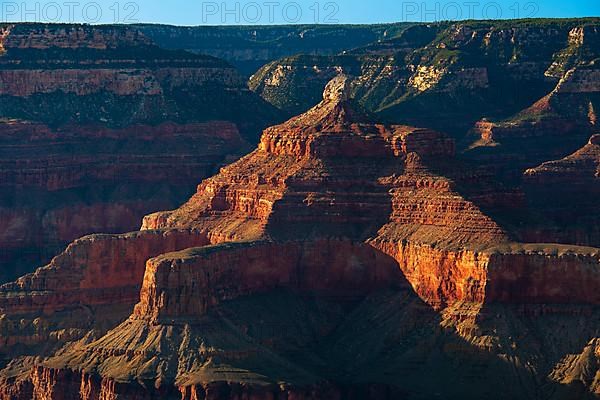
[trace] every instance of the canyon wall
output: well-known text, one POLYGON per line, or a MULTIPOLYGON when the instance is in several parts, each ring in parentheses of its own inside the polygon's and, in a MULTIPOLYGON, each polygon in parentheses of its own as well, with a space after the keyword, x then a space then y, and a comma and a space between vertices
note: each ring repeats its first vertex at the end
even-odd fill
POLYGON ((142 216, 156 209, 174 206, 187 197, 197 180, 212 173, 217 166, 227 162, 247 146, 235 125, 225 121, 186 124, 164 123, 157 126, 139 125, 121 129, 94 127, 79 128, 73 125, 55 129, 39 124, 10 121, 0 124, 0 151, 4 156, 0 164, 2 195, 0 199, 0 245, 3 250, 1 278, 5 281, 31 271, 32 266, 46 261, 70 241, 87 234, 97 232, 126 232, 138 228, 142 216))
POLYGON ((93 29, 86 25, 66 24, 5 24, 1 27, 2 35, 1 41, 3 49, 42 49, 46 50, 55 47, 66 49, 96 49, 103 50, 128 46, 151 45, 151 41, 139 31, 123 29, 115 26, 100 26, 93 29))
MULTIPOLYGON (((547 235, 552 216, 563 215, 549 189, 568 184, 581 195, 567 199, 575 215, 594 215, 595 197, 585 198, 597 185, 596 136, 588 137, 580 150, 526 171, 520 187, 500 178, 489 162, 475 154, 457 154, 454 139, 434 129, 384 123, 352 96, 358 84, 354 77, 339 75, 327 84, 320 103, 299 116, 265 130, 256 150, 203 181, 193 196, 179 208, 146 216, 139 233, 89 236, 75 242, 47 266, 0 288, 2 352, 9 361, 0 374, 0 397, 16 399, 202 398, 223 399, 386 399, 436 397, 470 399, 592 399, 598 395, 596 358, 599 320, 600 249, 573 244, 595 244, 592 229, 569 220, 567 226, 589 235, 590 243, 580 243, 568 228, 563 237, 547 235)), ((497 83, 500 72, 494 68, 516 57, 519 70, 512 77, 539 83, 539 71, 546 71, 554 91, 528 109, 544 119, 550 110, 571 110, 574 103, 587 106, 563 117, 579 120, 582 109, 590 129, 594 107, 587 84, 578 83, 575 97, 563 96, 547 60, 569 71, 586 68, 568 54, 561 58, 556 53, 567 46, 587 46, 593 30, 574 31, 571 20, 558 25, 508 28, 497 21, 444 25, 431 39, 434 45, 412 50, 408 38, 397 41, 417 67, 435 63, 438 83, 406 96, 408 104, 392 110, 418 109, 438 94, 481 93, 497 83), (483 45, 486 73, 467 55, 478 53, 483 45), (461 70, 469 79, 452 81, 461 70)), ((570 137, 563 132, 525 131, 521 132, 539 147, 523 154, 553 154, 552 136, 570 137)), ((512 130, 500 134, 480 121, 488 136, 478 146, 494 153, 493 141, 513 140, 523 146, 521 134, 512 130)), ((386 43, 359 51, 378 57, 391 49, 386 43)), ((224 143, 246 136, 222 124, 224 143)), ((75 174, 71 179, 55 178, 52 188, 78 181, 75 174)), ((24 182, 45 182, 33 173, 17 177, 24 182)), ((86 173, 101 182, 104 174, 91 167, 86 173)), ((101 133, 103 139, 123 136, 111 130, 101 133)), ((137 175, 135 167, 122 172, 137 175)))
POLYGON ((46 94, 59 91, 80 96, 84 96, 106 91, 119 96, 146 95, 153 96, 162 95, 164 90, 168 90, 188 84, 195 85, 201 85, 216 81, 222 82, 225 86, 231 86, 243 84, 239 75, 233 70, 225 70, 219 67, 172 67, 142 70, 133 68, 105 69, 100 66, 92 71, 72 69, 30 69, 26 70, 12 69, 3 70, 0 74, 0 96, 26 97, 36 94, 46 94), (166 88, 163 82, 168 82, 166 88))
POLYGON ((248 91, 241 75, 224 61, 207 56, 161 49, 138 30, 126 27, 104 26, 27 24, 7 24, 2 27, 2 52, 0 64, 0 170, 2 193, 0 197, 0 282, 9 281, 45 263, 71 241, 86 234, 125 232, 137 229, 143 216, 155 210, 175 207, 188 198, 197 182, 246 152, 262 128, 278 118, 276 110, 248 91))
MULTIPOLYGON (((353 76, 353 96, 366 108, 391 122, 443 130, 461 139, 474 122, 483 118, 504 119, 519 112, 550 92, 569 69, 585 65, 598 55, 597 20, 573 19, 559 23, 552 21, 534 23, 527 21, 513 21, 509 24, 498 21, 479 21, 452 23, 422 24, 408 28, 375 44, 352 50, 334 57, 313 55, 286 57, 265 65, 250 80, 250 87, 277 107, 294 114, 315 104, 322 89, 331 78, 340 72, 353 76), (576 44, 572 38, 577 30, 586 30, 585 38, 576 44), (436 117, 430 118, 434 109, 436 117), (454 101, 446 101, 449 95, 454 101)), ((581 72, 574 81, 586 82, 586 91, 593 91, 594 72, 581 72)))
POLYGON ((200 54, 205 54, 224 59, 236 66, 244 74, 249 76, 265 64, 280 58, 297 54, 333 55, 343 51, 366 45, 386 37, 392 37, 412 24, 397 23, 372 26, 312 25, 266 27, 262 26, 240 27, 214 26, 186 27, 147 25, 138 25, 138 29, 162 47, 172 49, 183 49, 200 54))
POLYGON ((587 304, 598 305, 600 301, 596 289, 599 283, 600 252, 597 248, 544 244, 532 244, 524 245, 512 244, 480 251, 466 250, 449 250, 439 249, 427 244, 417 244, 406 241, 397 243, 377 239, 372 245, 394 258, 417 294, 426 302, 436 308, 444 307, 459 302, 477 303, 536 304, 587 304))
POLYGON ((50 264, 18 279, 17 281, 0 286, 0 290, 4 295, 1 301, 0 309, 15 314, 36 312, 51 313, 74 304, 87 304, 92 305, 130 303, 137 300, 146 260, 155 255, 174 250, 207 244, 208 240, 202 233, 191 231, 144 231, 146 232, 118 235, 99 235, 87 236, 71 243, 65 252, 54 258, 50 264), (20 292, 21 296, 11 296, 11 292, 20 292))
MULTIPOLYGON (((37 383, 50 378, 50 374, 35 375, 42 369, 33 370, 31 377, 28 369, 35 365, 37 357, 47 356, 76 343, 86 343, 101 336, 128 316, 139 299, 139 293, 147 259, 159 254, 208 244, 207 235, 196 231, 147 231, 121 235, 101 235, 87 236, 72 243, 65 252, 54 258, 50 264, 9 284, 0 286, 0 310, 2 310, 0 350, 8 360, 2 379, 2 398, 63 398, 79 391, 70 392, 69 381, 63 373, 60 381, 46 381, 42 388, 37 383), (36 358, 29 355, 37 354, 36 358)), ((107 389, 99 389, 99 393, 106 395, 107 389)))
POLYGON ((330 296, 360 297, 378 289, 401 285, 403 281, 394 260, 365 245, 333 240, 322 240, 314 242, 299 242, 283 243, 253 242, 221 245, 188 250, 178 253, 166 254, 148 261, 141 292, 140 303, 136 306, 133 317, 148 320, 152 323, 158 324, 164 321, 199 318, 222 302, 258 293, 263 293, 283 288, 301 292, 320 293, 330 296))
MULTIPOLYGON (((401 251, 406 262, 411 255, 421 271, 404 273, 409 278, 448 277, 441 287, 458 296, 449 301, 439 316, 412 295, 395 260, 368 245, 335 240, 322 240, 314 242, 279 243, 267 242, 239 243, 193 249, 162 255, 149 261, 140 302, 131 317, 99 340, 70 348, 33 370, 28 381, 17 393, 24 399, 28 390, 51 399, 60 399, 61 393, 79 393, 79 399, 125 396, 148 399, 203 396, 222 400, 248 396, 276 398, 285 394, 299 399, 352 398, 393 399, 411 392, 422 393, 427 380, 420 375, 431 369, 441 376, 456 375, 469 382, 469 398, 485 395, 495 399, 506 398, 506 393, 489 392, 489 380, 526 379, 511 390, 511 398, 528 398, 529 391, 587 396, 566 384, 576 379, 562 355, 540 354, 534 349, 545 340, 561 338, 553 348, 560 349, 585 343, 597 327, 597 287, 599 258, 598 249, 562 249, 553 256, 551 247, 500 248, 492 252, 454 254, 424 247, 401 251), (332 385, 326 382, 337 374, 321 370, 309 360, 294 359, 297 349, 290 338, 304 351, 327 356, 330 364, 341 371, 368 367, 362 378, 353 375, 332 385), (548 373, 566 386, 549 381, 541 386, 531 381, 533 372, 519 366, 522 361, 534 366, 538 374, 548 373), (504 336, 522 332, 539 335, 520 338, 508 361, 501 361, 510 351, 504 336), (308 320, 298 321, 296 314, 316 299, 326 302, 309 312, 308 320), (382 375, 386 369, 393 378, 387 384, 369 385, 369 377, 382 375), (325 350, 311 347, 313 322, 320 338, 327 343, 325 350), (399 378, 386 368, 413 368, 410 378, 399 378), (543 327, 561 320, 556 336, 543 327), (450 266, 455 267, 427 273, 425 266, 450 266), (326 303, 347 305, 352 311, 348 314, 326 303), (368 332, 384 342, 355 338, 368 332), (299 364, 322 376, 306 374, 296 369, 299 364), (273 376, 286 375, 286 384, 273 382, 273 376), (284 305, 273 304, 283 290, 284 305), (360 343, 364 356, 351 352, 360 343), (452 366, 460 359, 464 364, 460 370, 452 366), (507 331, 505 324, 517 324, 507 331), (477 283, 475 272, 484 280, 477 283), (478 378, 487 385, 478 386, 478 378), (411 335, 418 328, 417 338, 411 335)), ((422 291, 430 282, 412 286, 423 299, 426 293, 445 293, 438 290, 422 291)), ((450 394, 458 388, 442 381, 436 388, 450 394)), ((585 347, 581 356, 572 355, 576 363, 588 365, 583 358, 590 350, 585 347)), ((402 258, 394 254, 402 269, 402 258)))

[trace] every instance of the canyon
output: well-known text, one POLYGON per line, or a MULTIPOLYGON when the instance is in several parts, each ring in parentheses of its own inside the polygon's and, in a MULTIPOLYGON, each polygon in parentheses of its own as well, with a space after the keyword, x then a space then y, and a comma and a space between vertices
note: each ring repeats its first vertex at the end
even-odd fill
MULTIPOLYGON (((342 74, 327 84, 320 104, 282 124, 265 129, 257 149, 199 184, 196 194, 178 209, 147 215, 140 231, 125 235, 96 235, 77 240, 49 265, 0 288, 0 308, 4 315, 2 330, 9 341, 3 350, 11 359, 2 372, 1 397, 9 399, 117 398, 230 399, 238 398, 351 399, 422 398, 439 393, 448 398, 594 398, 597 394, 597 366, 593 360, 599 325, 600 248, 570 244, 518 242, 519 233, 493 216, 525 205, 525 194, 499 185, 488 168, 473 169, 457 158, 453 138, 431 129, 379 123, 351 97, 351 80, 342 74), (492 388, 502 382, 513 382, 503 393, 492 388), (464 381, 468 390, 453 384, 464 381), (120 311, 107 315, 107 307, 120 311), (87 319, 76 317, 87 311, 87 319)), ((596 137, 572 157, 586 161, 595 157, 596 137)), ((543 174, 547 164, 526 175, 543 174)), ((596 179, 594 174, 586 173, 582 179, 596 179)))
POLYGON ((248 151, 259 131, 277 118, 278 112, 249 92, 241 75, 225 62, 211 57, 161 49, 139 31, 125 27, 27 24, 3 24, 2 29, 2 55, 0 59, 0 216, 0 282, 7 282, 48 261, 71 241, 90 233, 128 232, 137 229, 142 216, 157 209, 174 207, 189 196, 197 182, 248 151))
POLYGON ((346 25, 324 24, 319 25, 237 26, 203 26, 187 27, 163 25, 135 25, 139 30, 163 48, 185 50, 199 54, 206 54, 226 60, 237 68, 244 76, 249 76, 261 67, 280 58, 297 54, 332 55, 355 48, 364 46, 395 35, 413 24, 409 23, 391 23, 372 25, 346 25))
MULTIPOLYGON (((341 71, 352 76, 352 95, 368 110, 377 114, 378 120, 443 130, 457 139, 461 148, 468 148, 477 140, 464 134, 483 119, 501 125, 497 131, 504 131, 505 125, 521 122, 535 122, 534 112, 523 112, 540 99, 552 93, 552 110, 547 109, 545 114, 557 111, 566 132, 575 125, 585 128, 584 121, 589 118, 572 114, 587 113, 596 101, 597 92, 594 61, 598 56, 600 41, 597 18, 555 21, 517 20, 504 23, 497 21, 478 21, 442 22, 409 26, 375 43, 333 55, 304 54, 288 56, 266 64, 249 79, 251 89, 276 106, 294 115, 316 104, 326 83, 341 71)), ((586 142, 580 137, 569 144, 572 152, 586 142)), ((530 128, 523 123, 523 130, 530 128)), ((499 147, 488 151, 500 151, 499 147)))
MULTIPOLYGON (((299 27, 227 30, 222 42, 210 44, 235 62, 268 61, 245 85, 242 76, 224 61, 179 50, 205 51, 197 37, 217 36, 218 28, 43 26, 7 26, 1 35, 6 53, 0 73, 10 83, 0 87, 0 110, 7 114, 0 132, 0 174, 5 211, 0 213, 5 249, 22 239, 37 250, 54 243, 45 267, 23 260, 0 287, 0 398, 13 400, 206 399, 307 400, 488 399, 591 400, 600 397, 600 213, 600 141, 596 126, 598 35, 596 19, 550 21, 493 21, 360 27, 345 49, 329 48, 290 57, 277 49, 261 58, 243 46, 238 54, 228 43, 234 38, 252 41, 264 34, 275 41, 295 40, 299 27), (38 51, 54 54, 95 54, 76 67, 43 66, 38 51), (91 111, 71 113, 89 101, 101 104, 91 111), (175 43, 181 29, 189 42, 175 43)), ((308 30, 305 35, 348 34, 350 27, 308 30)))

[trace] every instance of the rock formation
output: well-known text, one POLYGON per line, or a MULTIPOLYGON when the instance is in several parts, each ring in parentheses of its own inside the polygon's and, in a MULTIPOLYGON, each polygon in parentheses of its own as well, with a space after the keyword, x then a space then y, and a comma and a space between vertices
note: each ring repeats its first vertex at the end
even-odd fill
POLYGON ((454 147, 453 141, 434 131, 403 126, 390 126, 375 124, 369 115, 348 98, 348 80, 344 77, 334 79, 325 89, 324 100, 309 111, 282 124, 265 130, 258 149, 238 162, 226 167, 216 176, 203 182, 194 196, 178 210, 145 217, 143 229, 159 229, 188 226, 206 229, 215 240, 253 240, 264 236, 308 237, 325 234, 362 237, 367 237, 383 224, 391 206, 390 192, 392 185, 379 180, 387 173, 391 175, 404 169, 404 161, 410 153, 419 152, 421 157, 444 158, 453 155, 454 147), (294 230, 289 232, 289 226, 294 226, 294 230))
POLYGON ((186 185, 202 181, 188 201, 177 209, 146 215, 138 233, 83 236, 43 267, 0 287, 0 399, 215 399, 491 399, 593 399, 600 396, 598 350, 600 318, 599 141, 597 133, 599 32, 597 19, 553 21, 498 21, 347 27, 190 28, 4 24, 0 30, 0 244, 5 258, 30 272, 35 264, 15 259, 26 248, 49 250, 90 231, 129 231, 146 212, 170 208, 190 195, 186 185), (302 114, 264 130, 259 141, 254 131, 280 115, 251 92, 231 66, 215 58, 156 47, 154 40, 169 48, 211 52, 249 70, 270 61, 250 79, 251 89, 288 114, 302 114), (259 142, 255 151, 235 161, 253 142, 259 142), (269 62, 299 49, 306 54, 269 62), (332 46, 322 36, 348 38, 332 46))
POLYGON ((378 113, 381 120, 427 127, 446 131, 460 139, 475 122, 484 118, 499 121, 509 118, 549 93, 569 70, 584 67, 598 57, 598 19, 572 19, 560 21, 463 21, 455 23, 420 24, 406 29, 377 43, 349 51, 334 57, 318 55, 287 57, 265 65, 250 79, 250 87, 271 103, 293 114, 316 103, 321 88, 340 70, 355 76, 353 80, 353 96, 371 111, 378 113))
POLYGON ((568 183, 571 185, 583 185, 592 184, 596 176, 596 172, 600 163, 600 134, 595 134, 590 138, 588 142, 584 147, 572 154, 562 159, 554 161, 548 161, 535 168, 529 169, 525 172, 526 177, 531 181, 539 181, 544 184, 555 183, 568 183))
MULTIPOLYGON (((429 129, 379 123, 350 97, 350 79, 340 74, 327 85, 320 103, 305 113, 264 131, 258 149, 201 183, 195 195, 179 209, 146 216, 141 232, 120 236, 96 236, 78 240, 48 266, 0 288, 0 306, 4 314, 2 329, 21 347, 4 348, 12 359, 2 373, 1 398, 43 399, 172 398, 195 399, 390 399, 436 396, 471 399, 592 398, 598 391, 594 354, 599 332, 600 248, 514 242, 519 232, 501 216, 522 205, 524 194, 495 184, 491 172, 456 160, 453 139, 429 129), (87 320, 67 318, 88 309, 94 310, 87 320), (105 314, 109 304, 122 311, 109 317, 105 314), (19 329, 30 336, 17 337, 19 329)), ((597 144, 594 136, 588 145, 577 158, 587 159, 597 144)))
POLYGON ((524 236, 527 240, 538 241, 542 238, 548 241, 559 242, 566 242, 587 245, 600 246, 600 223, 597 200, 600 193, 600 184, 598 170, 600 163, 600 145, 599 134, 591 137, 586 145, 572 154, 561 159, 545 162, 538 166, 525 171, 523 187, 530 205, 530 209, 536 213, 535 218, 543 222, 525 229, 524 236))
POLYGON ((211 57, 161 49, 142 33, 132 28, 106 26, 21 24, 3 24, 0 39, 3 51, 0 57, 0 282, 11 280, 46 262, 72 240, 90 233, 126 232, 136 229, 142 216, 157 209, 174 207, 190 196, 196 183, 246 152, 262 128, 278 117, 273 108, 247 90, 244 80, 228 63, 211 57))
POLYGON ((163 48, 172 49, 181 49, 200 54, 206 54, 226 60, 239 69, 244 75, 249 76, 264 65, 281 58, 297 54, 334 55, 344 51, 371 44, 383 39, 393 37, 414 24, 408 23, 389 24, 342 26, 344 25, 293 25, 265 26, 255 25, 246 27, 236 26, 207 26, 187 27, 159 25, 138 25, 137 28, 163 48))
POLYGON ((14 282, 0 286, 0 308, 3 314, 1 325, 3 335, 0 347, 2 352, 12 356, 21 355, 20 350, 23 346, 36 349, 39 355, 43 355, 68 341, 76 341, 90 334, 91 329, 104 330, 125 317, 139 298, 139 291, 147 259, 162 253, 208 244, 207 236, 195 231, 168 231, 162 232, 146 231, 138 233, 119 235, 99 235, 87 236, 72 243, 64 252, 53 259, 50 264, 18 279, 14 282))
POLYGON ((529 107, 503 122, 480 121, 476 123, 472 133, 477 138, 467 151, 467 156, 481 163, 490 163, 501 173, 513 179, 521 174, 527 169, 548 160, 559 158, 581 147, 587 140, 595 128, 596 119, 594 110, 598 105, 598 96, 600 92, 598 85, 598 70, 591 67, 581 67, 568 70, 558 83, 554 90, 529 107), (545 143, 538 143, 541 137, 545 143))

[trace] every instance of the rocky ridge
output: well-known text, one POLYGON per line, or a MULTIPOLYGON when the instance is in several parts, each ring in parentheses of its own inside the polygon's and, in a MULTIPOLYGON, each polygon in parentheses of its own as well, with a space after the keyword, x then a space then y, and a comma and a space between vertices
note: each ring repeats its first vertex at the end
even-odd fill
POLYGON ((425 127, 446 132, 456 139, 460 157, 494 169, 507 184, 518 185, 524 171, 549 160, 561 158, 581 148, 595 131, 597 103, 597 61, 600 56, 597 19, 591 18, 561 20, 471 21, 454 23, 420 24, 407 28, 396 37, 335 56, 302 56, 286 57, 266 65, 250 78, 250 87, 268 101, 293 115, 317 103, 321 90, 331 78, 341 71, 352 76, 352 95, 366 109, 377 114, 377 120, 425 127))
POLYGON ((251 87, 272 103, 292 111, 311 106, 319 91, 331 78, 332 70, 339 69, 353 76, 353 96, 367 108, 394 122, 407 122, 435 128, 446 126, 458 135, 465 132, 460 120, 466 118, 473 122, 482 117, 508 117, 526 107, 549 92, 567 71, 597 58, 597 39, 591 32, 583 38, 585 44, 574 45, 575 32, 596 30, 597 21, 593 19, 573 19, 560 21, 517 20, 508 22, 496 21, 474 21, 454 23, 421 24, 407 28, 395 37, 383 40, 379 43, 353 50, 337 57, 289 57, 267 64, 250 79, 251 87), (288 105, 279 101, 286 95, 305 103, 288 105), (297 96, 295 90, 307 92, 304 82, 309 84, 308 97, 297 96), (438 116, 438 121, 426 121, 433 108, 438 116), (448 94, 456 100, 453 105, 443 101, 448 94), (571 56, 565 57, 563 52, 568 50, 571 56))
MULTIPOLYGON (((172 253, 165 249, 133 274, 144 273, 139 300, 128 319, 96 334, 63 341, 66 345, 41 362, 14 361, 4 372, 3 396, 59 399, 66 392, 82 399, 124 398, 257 398, 338 399, 359 398, 377 399, 416 398, 435 391, 451 398, 526 399, 536 393, 542 398, 592 398, 597 392, 592 354, 599 327, 600 252, 598 248, 514 242, 515 233, 494 217, 520 200, 520 194, 494 186, 485 170, 473 169, 455 159, 453 141, 438 131, 378 123, 351 98, 348 78, 340 75, 327 85, 322 102, 304 114, 265 131, 258 149, 203 182, 190 200, 178 210, 149 215, 137 237, 159 237, 165 232, 197 232, 198 245, 177 239, 173 247, 193 247, 172 253), (489 388, 509 381, 506 394, 489 388), (434 389, 429 383, 431 374, 440 379, 434 389), (468 391, 456 385, 456 381, 466 382, 468 391)), ((51 266, 4 288, 5 315, 18 315, 20 304, 30 304, 28 291, 13 301, 19 287, 51 283, 46 273, 62 281, 60 268, 51 266)), ((101 292, 86 291, 100 282, 74 278, 89 304, 103 304, 101 292)), ((153 255, 135 252, 135 241, 125 254, 135 254, 135 266, 153 255)), ((59 264, 74 269, 74 247, 59 264)), ((128 308, 130 294, 113 298, 128 308)), ((92 240, 89 254, 105 254, 92 240)), ((104 281, 110 284, 113 268, 105 268, 104 281)), ((119 237, 107 237, 108 243, 121 243, 119 237)))
POLYGON ((207 26, 187 27, 160 25, 135 25, 138 29, 162 47, 170 49, 181 49, 200 54, 206 54, 226 60, 239 69, 244 75, 249 76, 266 64, 280 58, 297 54, 333 55, 385 39, 394 37, 413 24, 407 23, 394 23, 396 24, 358 25, 353 26, 328 24, 317 25, 241 26, 232 27, 224 26, 207 26))
POLYGON ((597 200, 600 190, 598 183, 598 168, 600 161, 600 149, 598 135, 593 135, 585 146, 562 159, 545 162, 538 166, 525 171, 523 187, 531 204, 530 208, 546 215, 544 224, 537 224, 535 229, 531 229, 526 232, 526 237, 530 240, 543 237, 565 242, 597 245, 600 241, 600 232, 598 228, 597 200), (573 207, 574 201, 577 207, 573 207))
POLYGON ((5 282, 31 271, 31 266, 43 264, 72 240, 90 233, 126 232, 136 229, 142 216, 154 210, 173 207, 187 198, 198 181, 247 151, 261 129, 279 118, 276 110, 248 91, 241 75, 226 62, 212 57, 162 49, 141 32, 131 27, 41 24, 2 24, 0 67, 0 169, 2 192, 0 199, 0 281, 5 282))

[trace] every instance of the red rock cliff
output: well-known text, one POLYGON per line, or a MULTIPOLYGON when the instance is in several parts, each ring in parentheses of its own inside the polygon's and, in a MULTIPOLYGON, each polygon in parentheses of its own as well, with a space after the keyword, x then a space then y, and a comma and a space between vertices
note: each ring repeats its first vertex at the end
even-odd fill
POLYGON ((335 240, 321 240, 313 242, 298 242, 282 243, 256 242, 221 245, 188 250, 178 253, 166 254, 148 261, 140 301, 134 312, 134 318, 148 319, 154 323, 182 318, 200 318, 211 308, 224 301, 259 293, 265 293, 280 288, 286 288, 295 291, 322 293, 332 296, 360 297, 380 288, 400 286, 403 281, 394 260, 367 245, 335 240))
MULTIPOLYGON (((437 373, 455 384, 439 386, 449 398, 457 396, 455 381, 465 381, 476 398, 506 399, 489 389, 490 382, 524 382, 509 388, 510 398, 527 399, 530 393, 565 390, 557 377, 574 374, 560 363, 597 336, 600 275, 600 250, 567 245, 514 243, 514 233, 500 217, 521 200, 520 194, 494 186, 489 173, 453 159, 453 143, 440 133, 421 129, 377 124, 347 96, 347 80, 341 75, 328 86, 322 102, 307 113, 266 131, 257 150, 203 182, 194 196, 179 209, 145 217, 141 238, 153 228, 196 230, 204 243, 236 242, 163 254, 146 261, 139 301, 130 317, 109 331, 68 345, 39 363, 20 383, 6 383, 5 393, 28 387, 40 395, 64 386, 65 392, 81 386, 86 393, 154 399, 173 395, 225 399, 253 396, 258 399, 284 395, 300 398, 348 398, 355 382, 357 398, 400 399, 406 392, 431 393, 431 373, 437 373), (468 365, 467 372, 455 365, 468 365)), ((39 282, 32 278, 6 286, 7 310, 20 308, 20 301, 11 302, 22 286, 50 282, 42 268, 39 282)), ((97 269, 87 266, 93 277, 78 280, 99 289, 97 269)), ((101 292, 85 291, 84 301, 105 303, 101 292)), ((582 393, 591 393, 595 386, 585 382, 582 393)), ((141 266, 145 253, 134 259, 141 266)), ((108 287, 118 283, 107 278, 108 287)))
POLYGON ((35 24, 8 24, 3 26, 1 35, 2 51, 0 58, 0 93, 5 100, 0 115, 0 184, 3 195, 0 199, 0 283, 31 271, 31 266, 43 264, 73 239, 91 233, 127 232, 136 229, 142 216, 154 210, 174 207, 187 199, 197 182, 210 175, 221 166, 242 155, 260 130, 278 114, 273 109, 247 89, 243 78, 228 64, 215 58, 161 49, 133 27, 35 24))

